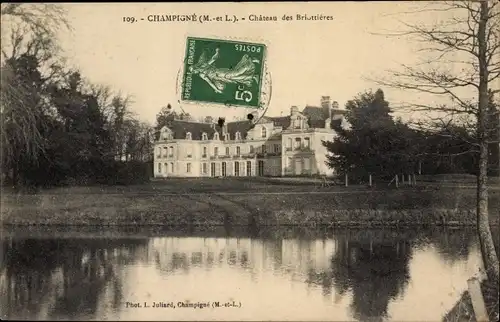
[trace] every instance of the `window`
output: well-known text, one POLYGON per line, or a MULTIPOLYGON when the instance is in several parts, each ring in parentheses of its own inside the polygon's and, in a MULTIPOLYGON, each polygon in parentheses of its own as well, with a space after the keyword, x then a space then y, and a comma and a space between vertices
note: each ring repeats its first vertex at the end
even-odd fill
POLYGON ((310 168, 310 159, 308 158, 304 158, 303 160, 303 164, 304 170, 309 170, 310 168))
POLYGON ((305 139, 304 137, 304 147, 308 149, 310 148, 310 138, 306 137, 305 139))
POLYGON ((230 134, 229 133, 225 133, 224 136, 224 140, 227 140, 225 141, 230 140, 230 134))
POLYGON ((252 166, 251 161, 247 161, 247 167, 246 171, 247 169, 246 173, 247 171, 247 176, 251 176, 251 172, 252 166))
POLYGON ((217 132, 215 132, 214 136, 214 140, 219 140, 219 133, 217 132))
POLYGON ((240 132, 236 132, 235 136, 236 140, 241 140, 241 133, 240 132))
POLYGON ((191 173, 191 163, 187 163, 186 166, 186 171, 187 173, 191 173))
POLYGON ((203 174, 207 174, 208 170, 208 168, 207 163, 203 163, 202 166, 202 172, 203 174))
POLYGON ((301 145, 301 138, 295 138, 295 149, 300 149, 301 145))
POLYGON ((163 149, 163 157, 167 157, 168 153, 168 149, 169 148, 165 147, 163 149))
POLYGON ((228 147, 226 147, 225 151, 227 156, 228 155, 230 154, 230 148, 228 147))
POLYGON ((216 176, 216 167, 215 163, 211 163, 211 176, 214 177, 216 176))
POLYGON ((157 157, 160 158, 161 158, 161 147, 159 148, 158 149, 157 157))
POLYGON ((204 145, 203 150, 202 157, 206 157, 207 155, 207 147, 205 146, 204 145))
POLYGON ((218 147, 214 147, 214 156, 218 156, 218 147))
POLYGON ((236 155, 239 156, 240 156, 241 150, 239 146, 237 146, 236 149, 236 155))
POLYGON ((186 135, 186 140, 191 140, 192 138, 192 134, 189 132, 187 132, 186 135))
POLYGON ((279 153, 280 151, 280 145, 278 144, 274 144, 274 151, 275 153, 279 153))
POLYGON ((170 163, 171 169, 171 171, 169 172, 174 173, 174 163, 170 163))
POLYGON ((254 153, 254 148, 251 144, 250 149, 250 153, 254 153))
POLYGON ((267 136, 267 131, 266 127, 262 126, 261 131, 262 138, 266 138, 267 136))
POLYGON ((173 152, 174 154, 173 147, 172 145, 169 149, 171 149, 168 151, 170 151, 169 153, 169 157, 173 157, 173 152))
POLYGON ((300 118, 296 118, 298 119, 294 120, 294 128, 296 129, 300 129, 301 127, 301 120, 300 118))
POLYGON ((158 163, 158 173, 161 173, 162 171, 162 164, 160 163, 158 163))
POLYGON ((205 140, 209 140, 208 139, 207 133, 202 133, 202 140, 207 141, 205 140))
POLYGON ((226 166, 227 168, 226 162, 222 162, 222 176, 226 176, 227 175, 226 170, 227 170, 226 166))
POLYGON ((239 163, 237 160, 234 164, 234 172, 235 176, 239 176, 240 170, 239 172, 240 168, 239 163))

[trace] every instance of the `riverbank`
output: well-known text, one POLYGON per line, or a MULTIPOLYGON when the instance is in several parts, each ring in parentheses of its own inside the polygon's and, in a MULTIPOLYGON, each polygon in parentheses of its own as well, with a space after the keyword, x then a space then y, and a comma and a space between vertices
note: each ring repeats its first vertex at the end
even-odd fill
MULTIPOLYGON (((453 308, 443 317, 443 322, 473 322, 477 321, 474 315, 474 311, 469 291, 464 291, 460 298, 453 308)), ((495 285, 487 280, 486 280, 481 283, 481 289, 487 312, 489 317, 489 321, 498 321, 499 313, 499 301, 498 292, 499 290, 498 285, 495 285)))
MULTIPOLYGON (((61 225, 146 226, 208 226, 229 225, 274 226, 300 225, 311 227, 324 226, 328 227, 437 226, 472 226, 476 225, 475 206, 475 189, 458 184, 423 183, 414 187, 405 186, 398 188, 383 186, 369 188, 365 186, 325 186, 313 181, 290 181, 260 178, 254 180, 232 179, 175 179, 156 181, 141 185, 121 186, 69 187, 42 190, 34 194, 20 193, 4 190, 2 194, 1 225, 61 225)), ((499 223, 500 191, 491 189, 489 199, 490 218, 493 225, 499 223)))

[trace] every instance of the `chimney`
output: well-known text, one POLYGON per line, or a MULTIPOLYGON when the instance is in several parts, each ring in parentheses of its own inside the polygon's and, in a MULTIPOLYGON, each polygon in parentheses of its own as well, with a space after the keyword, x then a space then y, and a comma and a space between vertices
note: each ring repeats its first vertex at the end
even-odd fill
POLYGON ((297 114, 298 112, 298 107, 296 106, 292 106, 290 110, 290 114, 293 115, 297 114))
POLYGON ((332 102, 330 96, 322 96, 321 99, 321 107, 324 109, 328 109, 332 108, 332 102))

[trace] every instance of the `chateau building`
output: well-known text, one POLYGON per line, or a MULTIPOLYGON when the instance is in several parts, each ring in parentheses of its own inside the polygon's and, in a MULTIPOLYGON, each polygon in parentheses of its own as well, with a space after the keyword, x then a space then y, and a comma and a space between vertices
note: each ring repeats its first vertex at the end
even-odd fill
POLYGON ((332 103, 328 95, 321 98, 321 106, 307 106, 301 111, 295 106, 291 107, 290 115, 278 117, 261 117, 255 125, 248 121, 228 122, 221 127, 216 124, 173 120, 161 129, 154 146, 154 174, 155 178, 170 177, 208 177, 231 176, 272 176, 325 175, 332 174, 333 170, 328 168, 326 162, 327 151, 321 141, 331 141, 336 135, 334 128, 346 125, 344 117, 345 110, 339 110, 336 102, 332 103))

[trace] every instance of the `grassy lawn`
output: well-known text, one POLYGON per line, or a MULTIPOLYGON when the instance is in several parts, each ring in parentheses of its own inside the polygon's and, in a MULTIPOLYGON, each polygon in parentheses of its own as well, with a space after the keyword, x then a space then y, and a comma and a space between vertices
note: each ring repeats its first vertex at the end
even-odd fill
MULTIPOLYGON (((34 194, 17 194, 5 189, 2 194, 2 224, 33 225, 41 224, 58 225, 220 225, 228 224, 241 225, 253 224, 262 225, 359 225, 365 224, 378 225, 450 224, 474 225, 475 192, 473 188, 455 184, 435 182, 419 183, 417 187, 389 187, 385 184, 369 188, 365 186, 322 186, 321 181, 303 179, 269 178, 232 178, 210 179, 171 179, 151 182, 147 184, 127 186, 66 187, 44 190, 34 194)), ((490 213, 493 221, 498 222, 500 203, 500 190, 491 189, 490 194, 490 213)))

